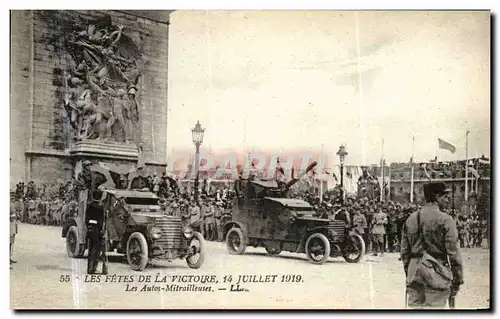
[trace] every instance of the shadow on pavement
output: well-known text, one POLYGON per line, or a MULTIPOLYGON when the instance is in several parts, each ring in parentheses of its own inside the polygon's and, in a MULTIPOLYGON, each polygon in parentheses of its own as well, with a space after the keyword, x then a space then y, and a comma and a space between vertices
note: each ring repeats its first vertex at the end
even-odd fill
MULTIPOLYGON (((291 255, 277 255, 273 256, 266 253, 248 252, 250 253, 246 253, 243 255, 259 256, 267 258, 286 259, 295 260, 297 261, 310 263, 305 256, 305 254, 295 256, 291 255)), ((326 262, 329 263, 345 263, 345 261, 338 259, 330 259, 326 262)))

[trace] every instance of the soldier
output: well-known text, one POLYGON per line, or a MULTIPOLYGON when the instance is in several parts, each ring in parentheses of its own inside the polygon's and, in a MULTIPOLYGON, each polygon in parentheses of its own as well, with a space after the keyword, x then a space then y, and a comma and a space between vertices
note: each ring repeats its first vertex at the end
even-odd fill
POLYGON ((355 231, 356 232, 364 238, 365 238, 365 229, 367 226, 367 222, 365 216, 362 214, 360 209, 359 208, 355 210, 355 213, 352 220, 353 227, 355 231))
POLYGON ((213 200, 210 199, 206 206, 208 206, 206 210, 205 209, 204 219, 206 230, 207 238, 208 240, 212 240, 214 239, 215 217, 214 219, 215 211, 215 206, 213 200))
POLYGON ((373 256, 377 256, 379 251, 382 257, 385 249, 384 244, 385 226, 388 222, 387 216, 382 209, 379 209, 378 213, 374 214, 372 222, 372 236, 374 247, 374 251, 373 256))
POLYGON ((464 216, 459 216, 457 222, 457 227, 458 235, 460 246, 461 248, 465 248, 466 244, 466 233, 465 229, 466 225, 465 218, 464 216))
POLYGON ((479 238, 480 231, 479 226, 480 226, 479 221, 476 214, 474 214, 472 220, 472 247, 479 247, 480 243, 478 242, 479 238))
POLYGON ((443 183, 429 183, 424 185, 424 195, 426 203, 420 211, 413 212, 406 221, 402 236, 401 251, 401 256, 406 276, 407 294, 407 305, 412 308, 423 307, 433 307, 444 308, 449 297, 453 299, 463 281, 463 267, 460 250, 457 243, 458 238, 456 225, 452 217, 440 211, 440 206, 447 205, 449 191, 443 183))
POLYGON ((397 218, 396 213, 392 204, 389 208, 388 221, 387 228, 386 226, 387 240, 388 248, 389 252, 393 252, 394 245, 395 243, 394 239, 397 238, 397 218))
POLYGON ((18 263, 12 258, 15 239, 15 237, 18 232, 18 216, 14 205, 11 202, 10 209, 10 264, 12 269, 12 263, 18 263))
POLYGON ((217 239, 218 241, 222 241, 223 240, 222 235, 223 235, 222 232, 221 217, 223 212, 222 202, 218 201, 216 205, 214 214, 215 222, 215 226, 217 235, 217 239))
POLYGON ((101 191, 95 191, 89 204, 87 208, 86 214, 87 236, 87 244, 89 251, 88 255, 87 274, 95 274, 97 269, 98 264, 100 255, 102 251, 102 242, 103 236, 102 232, 104 220, 104 211, 102 206, 99 201, 101 195, 101 191))
MULTIPOLYGON (((483 241, 486 240, 487 242, 488 238, 488 232, 489 228, 488 227, 488 223, 486 219, 484 217, 481 222, 481 244, 483 248, 483 241)), ((487 243, 488 245, 490 244, 488 243, 487 243)))
POLYGON ((92 164, 92 162, 88 160, 85 160, 82 165, 82 170, 78 175, 77 179, 77 183, 79 190, 87 189, 91 189, 92 177, 90 167, 92 164))
POLYGON ((334 219, 336 220, 340 220, 345 222, 347 228, 348 227, 351 225, 351 220, 349 214, 345 208, 342 208, 335 214, 334 219))
POLYGON ((200 207, 199 207, 194 199, 192 199, 191 202, 191 224, 200 221, 201 217, 200 207))

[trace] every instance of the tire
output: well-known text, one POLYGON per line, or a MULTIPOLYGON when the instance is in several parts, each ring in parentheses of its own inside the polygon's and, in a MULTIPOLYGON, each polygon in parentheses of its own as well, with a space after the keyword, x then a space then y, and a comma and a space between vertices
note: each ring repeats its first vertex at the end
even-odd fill
POLYGON ((281 248, 271 248, 265 247, 267 253, 272 256, 276 256, 276 255, 280 254, 281 250, 281 248))
POLYGON ((331 249, 329 241, 326 236, 320 233, 314 233, 308 237, 305 247, 305 252, 309 261, 315 264, 324 264, 330 256, 331 249), (314 255, 318 252, 322 257, 318 258, 314 255))
POLYGON ((82 239, 78 237, 80 236, 78 234, 77 227, 75 226, 71 226, 68 231, 66 238, 66 247, 67 253, 70 258, 79 258, 83 257, 85 250, 85 244, 82 243, 82 239))
POLYGON ((193 269, 197 269, 200 268, 204 261, 205 257, 205 251, 204 247, 205 243, 202 235, 198 232, 194 232, 193 237, 189 244, 191 250, 192 246, 191 245, 193 241, 194 240, 198 241, 199 245, 199 247, 192 247, 198 250, 197 254, 198 258, 197 259, 193 261, 193 259, 194 255, 186 257, 186 261, 189 267, 193 269))
POLYGON ((345 260, 349 263, 358 263, 363 257, 366 251, 365 243, 361 236, 357 234, 350 235, 347 243, 342 253, 345 260))
POLYGON ((132 233, 127 242, 126 254, 128 262, 132 269, 136 271, 143 271, 148 263, 149 259, 148 250, 148 245, 146 239, 142 233, 138 232, 132 233))
POLYGON ((234 227, 230 229, 226 236, 226 246, 229 253, 232 254, 241 255, 245 253, 246 247, 245 239, 242 232, 240 228, 234 227))

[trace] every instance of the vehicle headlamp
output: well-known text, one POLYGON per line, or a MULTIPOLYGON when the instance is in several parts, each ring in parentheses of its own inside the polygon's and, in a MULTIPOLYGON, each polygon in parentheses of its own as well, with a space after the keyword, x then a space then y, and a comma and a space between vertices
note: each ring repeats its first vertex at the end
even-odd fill
POLYGON ((161 236, 161 229, 160 229, 156 227, 152 227, 150 231, 150 234, 153 239, 159 239, 161 236))
POLYGON ((187 227, 183 229, 183 233, 186 238, 189 239, 193 237, 194 233, 193 229, 191 227, 187 227))

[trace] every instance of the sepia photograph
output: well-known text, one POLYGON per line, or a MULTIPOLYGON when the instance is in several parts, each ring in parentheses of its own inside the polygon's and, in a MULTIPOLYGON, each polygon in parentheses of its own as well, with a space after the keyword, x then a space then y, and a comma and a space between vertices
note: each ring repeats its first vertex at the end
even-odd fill
POLYGON ((491 49, 492 12, 486 10, 376 10, 10 10, 10 106, 9 110, 10 234, 9 306, 13 310, 133 309, 174 310, 403 310, 430 309, 491 310, 491 156, 491 49))

